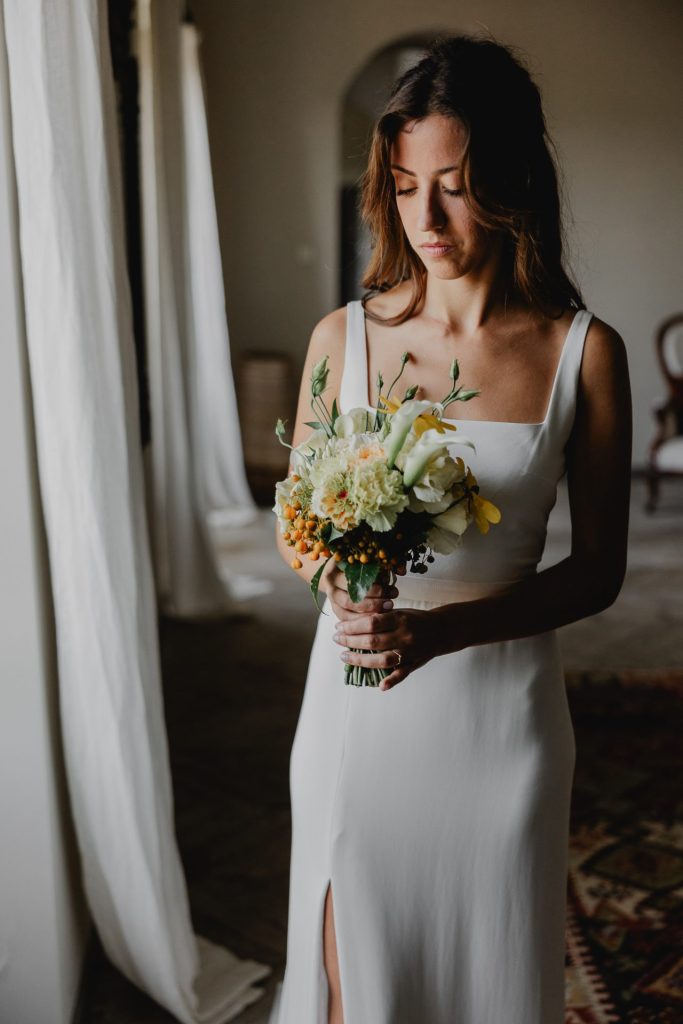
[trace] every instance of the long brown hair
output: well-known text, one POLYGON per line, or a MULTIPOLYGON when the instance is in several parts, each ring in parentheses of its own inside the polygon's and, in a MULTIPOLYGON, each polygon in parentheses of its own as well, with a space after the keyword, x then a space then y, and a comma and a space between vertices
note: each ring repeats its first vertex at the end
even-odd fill
POLYGON ((562 219, 557 173, 538 88, 521 60, 508 47, 491 40, 464 36, 435 39, 422 58, 396 81, 386 107, 375 126, 366 170, 361 179, 361 215, 370 229, 374 245, 361 284, 372 292, 385 291, 404 280, 412 280, 412 297, 405 311, 386 320, 366 309, 367 317, 392 326, 406 321, 423 306, 426 288, 426 269, 406 238, 396 204, 390 165, 391 145, 404 125, 436 113, 456 118, 463 122, 468 137, 461 166, 464 199, 474 219, 487 230, 502 236, 502 270, 505 288, 539 310, 586 308, 580 292, 564 268, 562 219))

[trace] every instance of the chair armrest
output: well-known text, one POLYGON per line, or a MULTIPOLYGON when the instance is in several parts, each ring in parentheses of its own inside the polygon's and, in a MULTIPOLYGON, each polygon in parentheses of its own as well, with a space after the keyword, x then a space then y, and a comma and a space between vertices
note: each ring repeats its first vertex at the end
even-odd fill
POLYGON ((675 401, 671 395, 665 398, 659 398, 652 404, 652 412, 658 426, 657 432, 650 445, 650 458, 652 458, 663 443, 678 434, 678 421, 675 401))

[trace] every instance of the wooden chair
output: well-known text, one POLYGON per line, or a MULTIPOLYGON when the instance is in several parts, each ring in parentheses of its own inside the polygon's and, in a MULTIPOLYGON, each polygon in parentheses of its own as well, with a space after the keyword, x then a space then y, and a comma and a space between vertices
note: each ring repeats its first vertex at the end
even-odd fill
POLYGON ((667 477, 683 477, 683 313, 679 313, 665 320, 658 329, 655 342, 659 365, 666 380, 668 396, 654 404, 653 411, 658 427, 657 433, 650 445, 647 475, 648 491, 646 510, 652 513, 656 508, 659 497, 660 481, 667 477))

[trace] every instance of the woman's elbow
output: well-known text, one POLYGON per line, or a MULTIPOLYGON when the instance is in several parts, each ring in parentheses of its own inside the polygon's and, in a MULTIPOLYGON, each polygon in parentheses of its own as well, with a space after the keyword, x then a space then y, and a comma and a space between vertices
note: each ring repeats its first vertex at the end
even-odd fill
POLYGON ((605 610, 615 603, 621 591, 624 582, 626 571, 626 559, 617 563, 599 565, 593 560, 583 578, 588 584, 588 596, 591 607, 591 615, 605 610))

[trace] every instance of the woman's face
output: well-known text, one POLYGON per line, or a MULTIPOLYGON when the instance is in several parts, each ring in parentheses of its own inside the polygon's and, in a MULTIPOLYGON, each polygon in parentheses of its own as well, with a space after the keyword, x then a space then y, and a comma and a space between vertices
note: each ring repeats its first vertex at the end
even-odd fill
POLYGON ((466 140, 465 128, 461 121, 434 113, 419 121, 410 122, 398 135, 391 148, 391 172, 394 180, 397 208, 409 243, 422 260, 428 272, 444 280, 454 279, 480 270, 493 254, 492 238, 472 217, 462 196, 460 166, 466 140))

